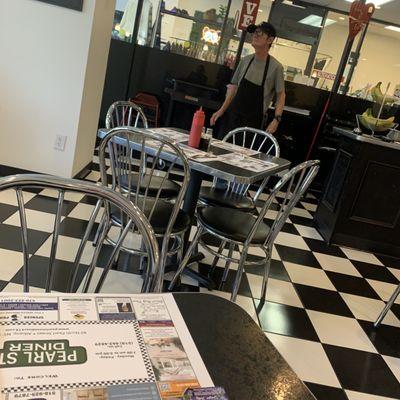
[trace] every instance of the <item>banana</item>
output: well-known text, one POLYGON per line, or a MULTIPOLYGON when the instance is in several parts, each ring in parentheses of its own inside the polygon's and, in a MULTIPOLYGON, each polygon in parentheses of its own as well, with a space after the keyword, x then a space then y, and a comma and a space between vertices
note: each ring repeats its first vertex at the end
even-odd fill
MULTIPOLYGON (((378 82, 371 90, 371 95, 373 99, 373 101, 379 104, 382 104, 384 98, 384 94, 382 93, 381 88, 382 82, 378 82)), ((385 104, 391 104, 397 101, 398 100, 394 97, 390 96, 386 96, 384 103, 385 104)))
POLYGON ((369 108, 360 116, 360 121, 364 127, 379 132, 385 131, 391 129, 394 125, 394 117, 391 117, 387 119, 378 119, 372 116, 372 110, 373 109, 369 108))

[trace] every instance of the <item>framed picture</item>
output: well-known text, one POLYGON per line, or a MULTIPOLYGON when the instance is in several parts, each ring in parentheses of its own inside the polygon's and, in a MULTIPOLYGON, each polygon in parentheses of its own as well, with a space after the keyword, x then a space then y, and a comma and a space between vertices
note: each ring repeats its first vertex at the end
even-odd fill
POLYGON ((46 3, 72 9, 79 11, 82 11, 83 7, 83 0, 38 0, 46 3))

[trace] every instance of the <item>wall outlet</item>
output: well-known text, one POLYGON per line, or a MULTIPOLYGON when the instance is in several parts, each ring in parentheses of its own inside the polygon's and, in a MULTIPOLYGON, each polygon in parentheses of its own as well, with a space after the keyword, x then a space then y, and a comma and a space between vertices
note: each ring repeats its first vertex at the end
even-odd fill
POLYGON ((56 135, 56 139, 54 145, 54 149, 60 151, 64 151, 65 149, 66 142, 67 138, 67 136, 60 135, 56 135))

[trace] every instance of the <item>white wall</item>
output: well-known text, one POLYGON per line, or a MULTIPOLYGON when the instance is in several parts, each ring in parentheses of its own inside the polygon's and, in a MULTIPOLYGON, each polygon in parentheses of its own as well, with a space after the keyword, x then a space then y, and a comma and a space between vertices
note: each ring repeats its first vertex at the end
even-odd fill
POLYGON ((85 160, 90 160, 96 133, 98 112, 101 98, 101 90, 97 90, 93 93, 84 93, 84 89, 89 90, 93 89, 93 79, 102 88, 108 53, 108 43, 103 43, 101 48, 95 49, 93 45, 99 42, 99 37, 105 37, 104 32, 108 31, 109 42, 115 4, 114 0, 103 2, 92 0, 85 0, 83 13, 31 0, 0 0, 0 53, 2 57, 0 64, 0 164, 45 173, 69 177, 79 170, 85 160), (62 152, 53 149, 56 134, 67 135, 66 151, 62 152), (101 30, 94 19, 99 18, 106 24, 101 30), (83 145, 76 154, 76 144, 83 145))

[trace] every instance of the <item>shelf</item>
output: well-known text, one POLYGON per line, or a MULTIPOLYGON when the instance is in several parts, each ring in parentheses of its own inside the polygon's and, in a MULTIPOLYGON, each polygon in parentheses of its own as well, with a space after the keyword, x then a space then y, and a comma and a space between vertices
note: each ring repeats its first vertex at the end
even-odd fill
POLYGON ((222 22, 212 21, 208 20, 200 19, 187 15, 180 15, 176 13, 166 10, 161 10, 160 12, 161 14, 170 15, 176 17, 185 19, 190 20, 194 22, 200 23, 202 24, 218 26, 222 27, 223 23, 222 22))

